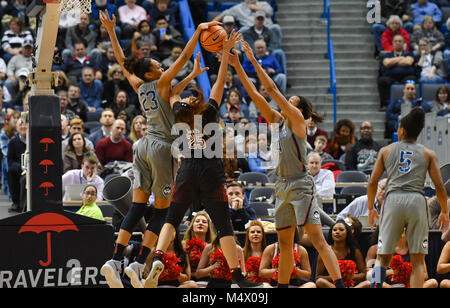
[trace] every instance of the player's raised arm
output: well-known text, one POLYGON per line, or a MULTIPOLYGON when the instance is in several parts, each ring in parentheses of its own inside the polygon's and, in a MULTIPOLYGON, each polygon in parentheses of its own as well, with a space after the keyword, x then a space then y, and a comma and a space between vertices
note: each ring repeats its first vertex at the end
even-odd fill
POLYGON ((111 41, 112 46, 116 59, 118 63, 121 67, 122 71, 132 87, 135 91, 137 93, 140 86, 144 81, 128 71, 124 66, 125 56, 121 47, 120 46, 115 30, 116 23, 116 19, 114 13, 112 19, 109 16, 108 10, 105 10, 105 12, 101 11, 99 13, 100 21, 105 27, 107 31, 111 41))

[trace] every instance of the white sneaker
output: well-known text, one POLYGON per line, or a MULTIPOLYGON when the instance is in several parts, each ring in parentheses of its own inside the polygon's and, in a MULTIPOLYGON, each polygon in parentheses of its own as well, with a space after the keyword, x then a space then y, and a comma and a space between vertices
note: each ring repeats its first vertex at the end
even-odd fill
POLYGON ((144 286, 142 282, 143 270, 144 272, 145 265, 137 262, 134 262, 125 268, 125 273, 130 279, 131 285, 135 288, 144 288, 144 286))
POLYGON ((164 269, 164 265, 161 261, 157 260, 154 260, 152 264, 152 268, 146 280, 145 281, 145 288, 157 288, 158 284, 158 279, 160 275, 163 271, 164 269))
POLYGON ((106 281, 110 288, 123 288, 123 285, 121 279, 121 261, 109 260, 102 266, 101 270, 101 274, 105 277, 106 281))

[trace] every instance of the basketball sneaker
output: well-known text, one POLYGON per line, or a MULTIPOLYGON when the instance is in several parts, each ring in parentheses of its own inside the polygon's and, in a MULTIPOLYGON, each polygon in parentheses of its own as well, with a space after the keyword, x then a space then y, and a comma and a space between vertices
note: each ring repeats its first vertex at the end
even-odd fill
POLYGON ((156 288, 158 285, 158 279, 160 275, 163 271, 164 269, 164 265, 160 260, 156 259, 155 259, 152 264, 152 268, 145 282, 145 288, 156 288))
POLYGON ((130 279, 131 283, 134 288, 144 288, 144 286, 142 282, 143 273, 144 271, 145 265, 137 262, 134 262, 125 268, 125 273, 130 279))
POLYGON ((122 265, 122 261, 110 260, 103 265, 101 269, 101 273, 105 278, 107 283, 110 288, 123 288, 123 285, 121 279, 122 265))
POLYGON ((233 271, 232 276, 232 288, 262 288, 266 287, 262 283, 250 281, 244 278, 240 269, 237 269, 233 271))

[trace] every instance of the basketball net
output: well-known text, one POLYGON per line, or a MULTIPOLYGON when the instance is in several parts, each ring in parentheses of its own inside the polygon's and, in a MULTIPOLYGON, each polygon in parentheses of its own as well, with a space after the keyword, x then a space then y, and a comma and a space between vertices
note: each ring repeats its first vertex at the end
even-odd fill
POLYGON ((60 12, 70 12, 75 10, 80 12, 81 13, 91 14, 91 0, 61 0, 60 5, 60 12))

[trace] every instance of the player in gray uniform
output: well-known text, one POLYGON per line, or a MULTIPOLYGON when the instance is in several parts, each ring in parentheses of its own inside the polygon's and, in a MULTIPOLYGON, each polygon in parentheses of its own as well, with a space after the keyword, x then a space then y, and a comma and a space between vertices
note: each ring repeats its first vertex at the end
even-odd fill
POLYGON ((381 212, 380 229, 378 241, 377 260, 372 275, 372 287, 381 287, 386 276, 386 269, 390 263, 396 246, 405 228, 411 260, 412 272, 410 284, 412 288, 423 287, 425 256, 428 252, 428 216, 426 200, 424 196, 424 187, 427 171, 435 185, 437 197, 441 207, 441 212, 437 222, 441 228, 447 228, 449 221, 447 202, 447 195, 440 171, 436 154, 422 145, 416 143, 417 138, 424 126, 425 114, 422 108, 413 108, 409 114, 401 119, 398 129, 398 136, 400 141, 387 146, 381 149, 368 185, 368 194, 369 222, 372 228, 374 217, 379 217, 374 207, 374 201, 378 181, 385 170, 387 174, 386 195, 385 201, 381 212))
POLYGON ((246 74, 241 65, 236 54, 230 56, 230 64, 234 66, 241 81, 263 116, 270 123, 277 123, 280 129, 279 144, 279 160, 276 170, 278 178, 276 184, 276 207, 275 218, 280 248, 279 274, 278 287, 287 287, 294 264, 294 259, 292 247, 294 242, 294 234, 298 226, 304 227, 312 243, 323 259, 326 267, 337 287, 344 287, 337 259, 330 247, 323 236, 319 210, 313 178, 308 172, 306 158, 307 141, 305 118, 320 117, 312 111, 312 107, 309 101, 302 97, 292 97, 288 102, 280 92, 275 84, 256 60, 248 43, 244 42, 244 49, 248 58, 254 66, 261 82, 266 90, 282 110, 282 114, 271 108, 269 104, 258 92, 246 74))
POLYGON ((134 55, 128 58, 125 57, 117 38, 115 31, 115 17, 110 19, 108 13, 100 12, 100 21, 106 28, 109 35, 116 58, 121 67, 124 74, 139 97, 140 104, 147 118, 147 136, 141 140, 136 150, 133 164, 135 177, 132 206, 123 221, 116 243, 112 259, 106 262, 101 271, 110 287, 123 287, 121 280, 121 267, 124 251, 138 222, 143 216, 151 193, 153 192, 155 196, 154 208, 143 239, 142 248, 136 260, 125 268, 125 272, 130 278, 131 285, 136 288, 143 288, 142 278, 147 256, 157 240, 169 208, 174 175, 176 171, 171 152, 171 144, 174 138, 171 134, 174 118, 169 101, 172 88, 171 82, 185 64, 191 57, 193 53, 201 32, 219 23, 215 22, 200 24, 178 59, 167 71, 163 70, 158 62, 149 58, 140 58, 134 55))

